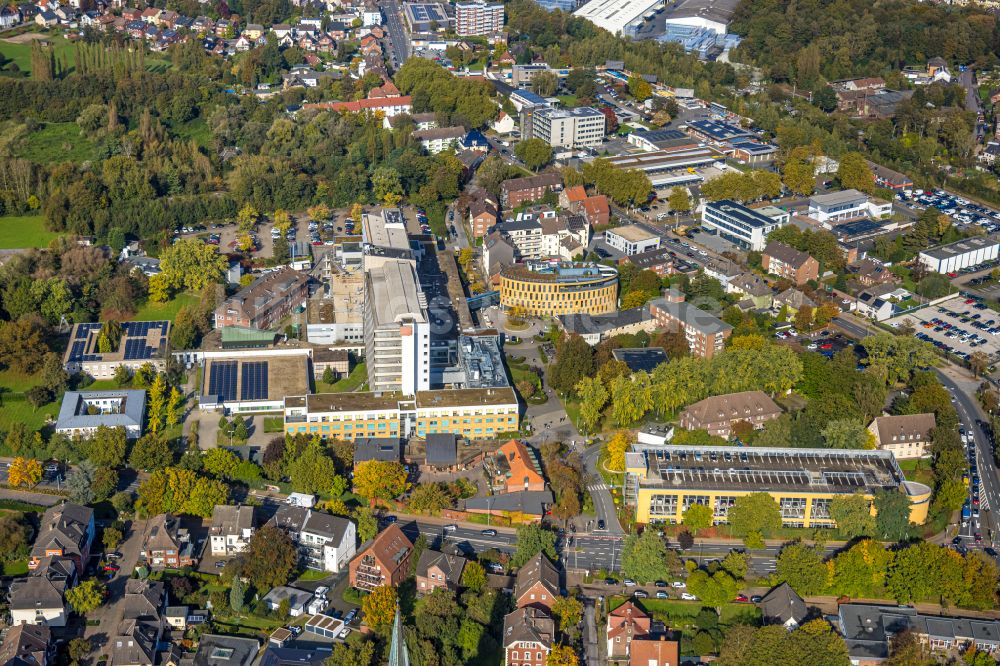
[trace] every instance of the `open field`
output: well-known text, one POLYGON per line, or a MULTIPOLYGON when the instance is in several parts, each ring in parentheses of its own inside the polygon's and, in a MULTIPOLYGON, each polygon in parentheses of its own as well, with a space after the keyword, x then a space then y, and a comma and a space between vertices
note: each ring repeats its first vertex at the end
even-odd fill
MULTIPOLYGON (((23 72, 31 72, 31 42, 35 40, 46 41, 51 45, 57 62, 65 62, 68 74, 75 70, 75 44, 60 35, 35 32, 29 32, 4 39, 0 39, 0 53, 14 61, 23 72)), ((170 62, 161 58, 146 57, 146 69, 153 71, 163 71, 171 66, 170 62)))
POLYGON ((11 393, 22 394, 29 389, 39 384, 41 380, 40 376, 23 375, 9 370, 0 372, 0 430, 6 430, 13 424, 17 422, 24 423, 29 430, 36 430, 42 427, 50 415, 53 419, 57 415, 60 403, 60 398, 46 405, 36 408, 21 396, 15 397, 5 395, 11 393))
POLYGON ((74 122, 63 122, 61 123, 45 123, 37 130, 25 133, 16 141, 14 149, 16 156, 26 158, 44 164, 67 161, 80 162, 96 159, 97 147, 93 141, 82 134, 79 126, 74 122))
POLYGON ((174 321, 180 308, 186 305, 192 305, 199 302, 199 295, 189 292, 183 292, 176 295, 174 298, 163 303, 157 303, 148 301, 141 306, 133 319, 136 321, 150 321, 165 320, 174 321))
POLYGON ((45 227, 44 218, 40 215, 31 215, 27 216, 14 216, 0 217, 0 249, 14 249, 38 247, 45 247, 60 234, 48 231, 45 227))

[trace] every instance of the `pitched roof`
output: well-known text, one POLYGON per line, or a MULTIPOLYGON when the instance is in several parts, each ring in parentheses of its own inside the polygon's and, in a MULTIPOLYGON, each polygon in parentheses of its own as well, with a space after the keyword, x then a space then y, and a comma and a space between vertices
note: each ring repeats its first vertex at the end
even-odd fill
POLYGON ((40 532, 33 545, 31 553, 33 557, 43 557, 47 550, 61 549, 64 555, 81 555, 88 544, 89 536, 88 530, 93 518, 93 509, 69 502, 65 502, 47 510, 43 515, 40 527, 40 532))
POLYGON ((169 514, 159 514, 149 520, 144 541, 144 551, 158 551, 168 549, 176 549, 179 545, 176 536, 176 532, 178 525, 178 518, 169 514))
POLYGON ((565 189, 564 192, 569 202, 571 203, 584 201, 587 197, 585 189, 582 185, 577 185, 565 189))
POLYGON ((505 648, 521 642, 539 643, 550 647, 554 639, 554 622, 548 614, 541 610, 531 607, 525 607, 516 610, 505 616, 502 643, 505 648))
POLYGON ((508 478, 514 480, 518 486, 524 483, 545 483, 537 456, 534 451, 521 441, 512 439, 500 446, 497 452, 497 458, 505 462, 508 469, 508 478))
POLYGON ((313 593, 297 588, 289 586, 276 586, 265 595, 264 600, 272 604, 277 605, 287 598, 291 608, 295 608, 304 607, 312 597, 313 593))
POLYGON ((128 619, 158 619, 165 597, 164 583, 130 578, 126 582, 123 610, 123 618, 128 619))
POLYGON ((801 597, 785 582, 771 590, 759 603, 765 620, 784 624, 792 619, 799 625, 804 620, 808 613, 807 607, 801 597))
POLYGON ((429 434, 426 439, 426 461, 428 465, 447 466, 454 465, 457 461, 457 435, 449 433, 437 433, 433 434, 429 434))
POLYGON ((45 663, 51 637, 51 630, 47 625, 18 624, 7 631, 0 649, 0 664, 7 666, 41 666, 45 663))
POLYGON ((923 413, 921 414, 885 416, 878 417, 872 422, 878 434, 879 442, 883 445, 890 444, 894 442, 917 441, 929 442, 930 432, 936 425, 934 413, 923 413))
POLYGON ((401 442, 398 437, 376 437, 356 440, 354 454, 354 463, 373 461, 400 462, 402 453, 401 442))
POLYGON ((465 501, 465 509, 471 511, 492 511, 518 513, 540 517, 544 515, 546 509, 554 503, 554 494, 548 490, 542 491, 522 491, 508 492, 490 496, 470 498, 465 501))
POLYGON ((666 636, 662 635, 655 638, 647 638, 633 639, 629 645, 629 652, 630 664, 641 664, 645 666, 673 666, 680 663, 679 642, 672 640, 667 640, 666 636))
POLYGON ((370 554, 391 570, 397 568, 407 555, 413 549, 413 545, 405 535, 397 524, 390 524, 387 528, 378 534, 372 544, 361 555, 370 554))
POLYGON ((241 534, 243 530, 252 529, 254 525, 254 507, 245 505, 216 505, 213 510, 212 521, 210 529, 210 535, 236 535, 241 534))
POLYGON ((779 414, 783 411, 768 395, 761 391, 747 391, 708 397, 687 407, 684 412, 699 423, 710 423, 720 421, 738 420, 742 418, 770 414, 779 414))
POLYGON ((278 509, 274 516, 269 523, 281 528, 297 532, 305 532, 327 537, 336 543, 342 542, 347 529, 351 523, 348 519, 312 509, 298 506, 282 505, 278 509))
POLYGON ((467 562, 465 558, 455 555, 451 555, 432 550, 425 550, 421 555, 417 564, 416 575, 426 577, 430 568, 435 567, 441 570, 447 582, 456 586, 460 584, 463 571, 467 562))
POLYGON ((517 573, 514 591, 515 600, 536 583, 541 583, 550 593, 553 597, 558 596, 560 588, 560 578, 559 571, 546 555, 539 552, 521 567, 517 573))
POLYGON ((581 202, 584 212, 591 215, 603 215, 611 213, 607 195, 595 195, 586 198, 581 202))
POLYGON ((562 180, 560 174, 552 172, 532 176, 506 180, 501 185, 503 192, 521 191, 544 187, 555 187, 561 184, 562 180))
POLYGON ((194 666, 247 666, 252 663, 257 654, 260 646, 259 642, 255 639, 209 634, 201 636, 198 650, 193 660, 194 666))
POLYGON ((797 268, 803 265, 810 257, 809 253, 803 252, 783 243, 775 241, 770 241, 766 246, 763 254, 776 259, 783 263, 797 268))
POLYGON ((64 608, 63 596, 69 581, 63 577, 41 575, 18 579, 11 583, 9 598, 9 606, 11 610, 51 609, 64 608))

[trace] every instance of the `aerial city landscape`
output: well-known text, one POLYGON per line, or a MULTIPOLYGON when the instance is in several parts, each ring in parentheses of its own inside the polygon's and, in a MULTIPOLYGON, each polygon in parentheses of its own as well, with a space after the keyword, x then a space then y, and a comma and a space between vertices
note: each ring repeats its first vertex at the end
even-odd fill
POLYGON ((995 666, 1000 654, 1000 290, 1000 7, 994 2, 711 0, 10 0, 0 17, 0 666, 874 666, 995 666))

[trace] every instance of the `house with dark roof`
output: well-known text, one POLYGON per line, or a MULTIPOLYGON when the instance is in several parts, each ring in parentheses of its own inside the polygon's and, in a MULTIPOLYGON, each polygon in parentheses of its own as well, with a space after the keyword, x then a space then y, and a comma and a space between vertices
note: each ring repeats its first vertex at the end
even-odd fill
POLYGON ((458 456, 457 435, 450 433, 433 433, 426 436, 426 466, 438 470, 448 470, 458 466, 458 456))
POLYGON ((612 354, 614 359, 625 363, 631 372, 651 372, 655 367, 668 360, 666 352, 663 347, 644 347, 624 348, 625 347, 612 350, 612 354))
POLYGON ((562 187, 562 179, 560 173, 550 172, 533 176, 506 180, 501 185, 501 202, 505 209, 518 207, 522 204, 540 199, 549 191, 560 191, 562 187))
POLYGON ((507 492, 483 497, 476 497, 465 500, 465 511, 471 513, 511 518, 515 517, 522 522, 529 519, 534 522, 540 522, 555 502, 553 493, 549 490, 537 491, 524 490, 526 491, 507 492))
POLYGON ((516 577, 513 597, 516 607, 521 608, 529 606, 550 611, 555 600, 560 594, 560 573, 556 567, 545 554, 540 552, 519 568, 516 577))
POLYGON ((278 611, 284 601, 288 602, 289 616, 293 617, 297 617, 304 614, 309 603, 313 596, 312 592, 289 586, 282 585, 272 588, 262 599, 269 611, 278 611))
POLYGON ((257 666, 323 666, 325 662, 330 656, 330 650, 324 649, 281 647, 277 646, 272 643, 266 646, 260 657, 257 666))
POLYGON ((12 624, 33 624, 65 628, 70 610, 64 600, 65 593, 69 588, 71 580, 63 576, 44 573, 40 575, 31 575, 25 578, 15 579, 11 584, 9 592, 9 610, 12 624))
POLYGON ((336 573, 342 572, 356 552, 357 542, 357 535, 355 523, 345 518, 318 511, 303 506, 281 505, 271 520, 271 524, 283 529, 298 546, 307 568, 336 573))
POLYGON ((818 261, 806 253, 780 242, 772 241, 767 244, 762 254, 762 267, 765 272, 787 279, 797 286, 801 286, 810 280, 817 280, 819 267, 818 261))
POLYGON ((55 660, 55 645, 51 639, 51 631, 48 626, 29 624, 14 624, 5 634, 0 649, 0 666, 47 666, 55 660))
POLYGON ((254 531, 255 526, 254 507, 243 505, 216 505, 213 510, 212 520, 209 532, 211 552, 213 556, 230 556, 244 551, 254 531))
POLYGON ((778 418, 784 412, 764 391, 746 391, 709 397, 688 406, 682 413, 679 422, 681 426, 687 430, 705 430, 711 435, 727 438, 732 434, 734 426, 741 421, 749 423, 754 429, 762 429, 768 421, 778 418))
POLYGON ((64 502, 46 510, 41 519, 38 536, 33 544, 29 559, 29 569, 36 569, 43 558, 51 556, 68 557, 74 561, 78 570, 82 569, 83 563, 88 560, 95 533, 94 512, 92 508, 69 502, 64 502))
POLYGON ((808 610, 802 598, 785 582, 774 588, 764 596, 759 604, 765 624, 780 624, 790 630, 794 629, 801 625, 808 615, 808 610))
POLYGON ((402 449, 401 440, 397 437, 373 437, 355 440, 354 449, 354 465, 368 461, 400 462, 402 458, 402 449))
POLYGON ((555 624, 547 611, 531 607, 522 607, 505 616, 502 638, 505 659, 504 664, 517 664, 525 666, 545 666, 555 640, 555 624))
POLYGON ((349 578, 351 586, 361 590, 370 591, 377 587, 384 585, 397 586, 405 579, 409 572, 409 564, 413 550, 413 545, 403 533, 398 525, 393 523, 377 535, 371 545, 363 551, 349 563, 349 578))
POLYGON ((891 451, 897 459, 930 457, 931 435, 936 425, 935 415, 931 413, 906 415, 886 415, 875 418, 868 428, 878 449, 891 451))
POLYGON ((416 586, 418 594, 427 594, 440 587, 456 592, 461 585, 462 574, 467 563, 465 558, 432 550, 424 550, 419 558, 416 569, 416 586))
POLYGON ((685 302, 685 295, 675 289, 666 289, 663 298, 653 300, 648 305, 656 326, 684 332, 692 354, 698 356, 709 358, 721 351, 727 338, 732 334, 732 327, 710 313, 685 302))
POLYGON ((188 531, 180 526, 180 520, 175 516, 168 514, 161 514, 152 518, 148 521, 141 552, 146 561, 147 565, 153 568, 179 568, 185 566, 191 566, 196 563, 196 556, 188 531))
POLYGON ((286 267, 270 273, 258 278, 222 303, 214 312, 215 327, 236 326, 260 329, 270 329, 294 309, 304 304, 308 295, 309 275, 286 267))

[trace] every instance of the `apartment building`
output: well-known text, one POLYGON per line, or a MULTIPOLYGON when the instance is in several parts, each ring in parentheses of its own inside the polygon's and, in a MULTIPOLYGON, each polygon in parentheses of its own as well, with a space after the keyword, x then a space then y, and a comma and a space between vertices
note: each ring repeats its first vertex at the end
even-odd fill
POLYGON ((355 523, 345 518, 301 506, 281 505, 271 520, 271 524, 283 529, 299 547, 303 561, 308 569, 338 573, 344 570, 356 553, 357 535, 355 523))
POLYGON ((618 272, 615 268, 597 264, 542 261, 510 266, 500 271, 500 304, 505 309, 520 308, 529 316, 583 314, 599 315, 613 312, 617 307, 618 272))
POLYGON ((499 217, 499 213, 495 202, 490 201, 484 197, 475 199, 469 209, 469 223, 474 237, 478 238, 486 236, 490 229, 497 224, 499 217))
MULTIPOLYGON (((505 235, 515 249, 519 259, 524 260, 540 259, 542 255, 542 244, 543 230, 539 215, 520 213, 515 219, 503 222, 498 227, 498 231, 505 235)), ((553 216, 556 212, 550 211, 553 216)))
POLYGON ((668 276, 674 273, 674 258, 670 253, 672 251, 664 247, 643 252, 625 257, 618 263, 629 263, 635 266, 639 270, 650 270, 662 277, 668 276))
POLYGON ((910 521, 921 525, 927 520, 931 489, 925 485, 907 480, 890 451, 754 447, 750 448, 634 445, 626 455, 624 494, 626 504, 635 508, 637 522, 642 524, 657 523, 680 524, 686 510, 695 503, 713 508, 715 524, 726 524, 728 510, 740 496, 766 491, 777 502, 784 526, 813 528, 835 526, 830 514, 831 501, 836 497, 859 493, 871 500, 880 489, 904 493, 910 504, 910 521))
POLYGON ((454 434, 467 439, 495 439, 499 434, 518 431, 519 427, 519 403, 511 387, 474 388, 419 391, 412 397, 396 393, 335 393, 285 397, 285 431, 290 434, 305 433, 350 441, 373 437, 425 437, 431 434, 454 434))
POLYGON ((461 126, 453 127, 438 127, 414 131, 411 136, 420 142, 423 148, 430 154, 436 154, 455 146, 466 134, 465 128, 461 126))
POLYGON ((456 33, 460 36, 469 36, 490 35, 501 32, 504 26, 504 8, 502 3, 489 3, 482 0, 476 0, 465 2, 456 2, 455 7, 455 19, 456 33))
POLYGON ((746 391, 737 393, 711 396, 688 406, 681 414, 680 425, 687 430, 705 430, 711 435, 727 438, 731 436, 735 425, 741 422, 749 423, 754 429, 762 429, 767 422, 780 416, 784 411, 763 391, 746 391))
POLYGON ((786 212, 783 217, 774 219, 756 210, 730 200, 720 200, 706 205, 703 214, 703 224, 710 228, 717 230, 719 234, 743 248, 754 251, 762 251, 766 244, 766 238, 771 232, 785 224, 790 218, 786 212))
POLYGON ((258 278, 225 301, 216 310, 214 316, 215 327, 236 326, 265 330, 273 328, 294 309, 304 305, 308 297, 309 274, 285 267, 258 278))
POLYGON ((660 248, 661 240, 660 235, 637 224, 631 224, 610 229, 605 232, 605 242, 611 247, 628 256, 640 254, 660 248))
POLYGON ((349 580, 352 587, 369 592, 379 586, 388 585, 396 588, 409 574, 409 564, 413 551, 413 545, 403 533, 397 524, 391 524, 378 534, 370 546, 349 563, 349 580))
POLYGON ((142 433, 145 411, 145 390, 119 390, 117 391, 68 391, 64 394, 56 424, 56 432, 72 437, 88 437, 94 434, 100 426, 113 428, 120 427, 124 429, 128 439, 138 439, 142 433))
POLYGON ((892 452, 897 459, 920 458, 929 457, 932 440, 931 434, 936 425, 934 413, 876 417, 868 428, 874 439, 876 448, 892 452))
POLYGON ((725 341, 732 333, 732 327, 710 313, 685 302, 684 294, 674 289, 667 289, 663 298, 654 300, 649 303, 649 311, 658 328, 678 329, 684 332, 690 350, 693 355, 709 358, 723 349, 725 341))
POLYGON ((79 323, 74 325, 63 360, 66 371, 70 373, 86 373, 96 379, 111 379, 120 365, 134 372, 144 365, 151 364, 159 373, 166 370, 170 321, 158 321, 108 322, 79 323))
POLYGON ((555 171, 534 176, 506 180, 501 185, 501 203, 505 209, 516 208, 522 204, 532 202, 542 198, 547 192, 552 191, 558 192, 562 190, 562 176, 555 171))
POLYGON ((254 507, 243 505, 216 505, 213 510, 212 520, 209 531, 211 555, 218 557, 229 556, 244 552, 255 529, 254 507))
POLYGON ((554 148, 560 147, 574 149, 598 146, 603 142, 605 134, 606 119, 603 113, 591 107, 562 108, 545 107, 534 110, 532 117, 532 137, 541 139, 554 148))
POLYGON ((408 396, 430 387, 430 327, 426 297, 421 289, 412 261, 390 259, 365 272, 364 331, 368 380, 371 390, 377 392, 401 391, 408 396))
POLYGON ((608 660, 627 660, 632 641, 651 634, 652 620, 649 615, 636 605, 633 601, 630 600, 608 613, 606 623, 607 650, 608 660))
POLYGON ((64 502, 46 510, 40 521, 38 534, 32 546, 28 564, 30 570, 35 570, 45 558, 56 557, 72 559, 78 571, 82 570, 89 559, 95 533, 94 510, 88 507, 69 502, 64 502))
POLYGON ((819 262, 807 253, 779 242, 773 241, 767 244, 762 255, 762 267, 764 271, 790 281, 797 286, 805 284, 810 280, 818 280, 819 262))

